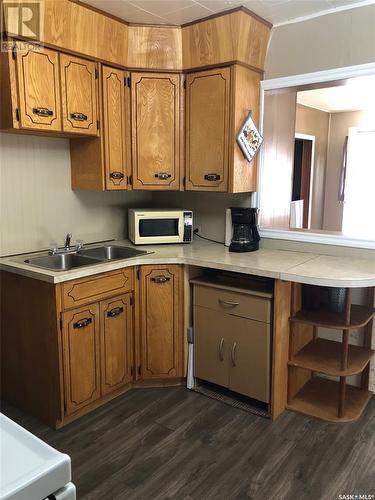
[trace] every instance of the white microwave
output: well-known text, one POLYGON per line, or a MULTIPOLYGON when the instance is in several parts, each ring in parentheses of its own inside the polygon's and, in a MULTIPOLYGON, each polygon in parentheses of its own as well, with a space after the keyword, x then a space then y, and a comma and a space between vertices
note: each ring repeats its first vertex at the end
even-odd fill
POLYGON ((177 209, 128 209, 128 225, 129 239, 135 244, 153 244, 176 243, 188 243, 192 242, 193 236, 193 212, 189 210, 177 209))

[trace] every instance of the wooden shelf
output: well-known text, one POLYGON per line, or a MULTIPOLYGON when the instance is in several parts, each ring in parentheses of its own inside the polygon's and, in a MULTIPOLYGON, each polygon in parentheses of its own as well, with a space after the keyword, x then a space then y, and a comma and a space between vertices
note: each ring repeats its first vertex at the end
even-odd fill
POLYGON ((290 322, 295 322, 324 327, 332 329, 356 329, 366 325, 371 320, 375 313, 375 308, 357 305, 351 305, 350 325, 345 325, 345 313, 338 313, 322 310, 299 310, 294 316, 290 318, 290 322))
POLYGON ((337 382, 318 377, 314 377, 307 382, 287 406, 287 409, 318 418, 325 421, 334 422, 348 422, 356 420, 360 417, 371 396, 371 392, 348 385, 346 389, 345 408, 343 417, 339 418, 338 415, 339 383, 337 382))
POLYGON ((362 372, 369 362, 371 355, 371 351, 363 347, 350 345, 348 349, 348 367, 344 370, 341 369, 341 359, 342 343, 318 338, 309 343, 295 355, 293 359, 288 361, 288 365, 298 367, 333 376, 350 376, 362 372))

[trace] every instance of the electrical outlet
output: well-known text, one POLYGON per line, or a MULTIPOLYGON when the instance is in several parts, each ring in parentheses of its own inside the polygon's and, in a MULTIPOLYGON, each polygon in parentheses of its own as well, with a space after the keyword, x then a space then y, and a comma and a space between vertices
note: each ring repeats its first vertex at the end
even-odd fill
POLYGON ((201 226, 199 225, 195 225, 194 230, 195 235, 197 233, 201 234, 201 226))

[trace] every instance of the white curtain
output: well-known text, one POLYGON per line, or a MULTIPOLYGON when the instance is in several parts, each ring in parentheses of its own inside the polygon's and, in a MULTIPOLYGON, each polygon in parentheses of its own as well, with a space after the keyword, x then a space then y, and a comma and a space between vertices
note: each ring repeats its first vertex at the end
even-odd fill
POLYGON ((347 168, 345 186, 345 198, 343 216, 343 233, 350 236, 359 237, 366 239, 375 240, 375 130, 366 130, 353 127, 349 129, 348 139, 347 162, 347 168))

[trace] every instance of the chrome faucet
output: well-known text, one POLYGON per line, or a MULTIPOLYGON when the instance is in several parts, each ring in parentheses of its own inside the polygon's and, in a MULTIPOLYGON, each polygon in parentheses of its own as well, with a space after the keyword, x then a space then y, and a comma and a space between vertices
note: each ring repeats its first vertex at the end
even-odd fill
POLYGON ((72 235, 71 233, 67 233, 65 240, 64 250, 69 251, 70 249, 71 239, 72 235))
POLYGON ((72 247, 71 242, 72 234, 68 232, 65 238, 65 243, 63 248, 59 248, 57 244, 53 243, 50 247, 49 252, 48 250, 49 255, 61 254, 62 253, 76 252, 82 248, 83 246, 83 240, 78 240, 76 241, 76 245, 72 247))

